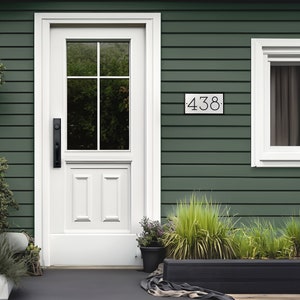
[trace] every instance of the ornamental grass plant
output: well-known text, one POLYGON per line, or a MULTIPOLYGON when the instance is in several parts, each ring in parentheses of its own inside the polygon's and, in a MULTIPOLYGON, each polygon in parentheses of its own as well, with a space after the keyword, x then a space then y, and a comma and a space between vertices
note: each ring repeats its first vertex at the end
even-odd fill
POLYGON ((300 257, 300 221, 298 217, 297 219, 294 217, 290 217, 285 223, 283 233, 288 239, 292 241, 295 249, 295 255, 296 257, 300 257))
POLYGON ((228 216, 228 211, 221 211, 221 207, 207 200, 206 195, 199 198, 193 193, 188 201, 181 201, 177 206, 176 213, 168 218, 168 221, 165 225, 165 231, 162 240, 167 252, 167 257, 175 259, 227 259, 235 257, 234 236, 234 224, 228 216))
POLYGON ((166 248, 168 258, 180 259, 289 259, 300 255, 300 218, 291 218, 285 223, 283 227, 276 227, 270 222, 259 219, 256 219, 247 224, 239 223, 238 225, 229 214, 229 208, 221 209, 220 205, 207 200, 206 196, 198 197, 193 193, 189 200, 180 201, 177 205, 174 214, 170 215, 164 227, 164 233, 161 241, 166 248))
POLYGON ((240 229, 236 231, 235 238, 235 243, 236 247, 235 251, 237 258, 256 259, 289 259, 293 257, 295 253, 295 248, 292 240, 282 233, 282 230, 275 228, 271 222, 262 221, 258 220, 254 220, 251 224, 246 225, 242 225, 240 229))
POLYGON ((5 277, 9 279, 16 285, 18 285, 21 279, 25 276, 27 276, 27 270, 26 259, 22 257, 16 255, 12 250, 9 243, 7 237, 6 239, 5 233, 1 233, 0 246, 0 274, 5 275, 5 277))

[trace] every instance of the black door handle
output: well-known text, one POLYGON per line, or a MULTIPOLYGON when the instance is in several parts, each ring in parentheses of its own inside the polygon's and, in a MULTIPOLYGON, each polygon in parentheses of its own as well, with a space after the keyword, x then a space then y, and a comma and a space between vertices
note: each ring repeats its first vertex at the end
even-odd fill
POLYGON ((54 118, 53 121, 53 167, 56 168, 60 168, 61 166, 61 119, 59 118, 54 118))

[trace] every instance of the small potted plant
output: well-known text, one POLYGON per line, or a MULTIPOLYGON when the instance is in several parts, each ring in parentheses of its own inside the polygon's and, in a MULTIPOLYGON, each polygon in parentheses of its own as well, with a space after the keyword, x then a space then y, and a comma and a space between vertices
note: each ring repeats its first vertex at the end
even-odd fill
POLYGON ((158 265, 162 262, 165 257, 165 248, 162 242, 162 237, 164 232, 163 227, 160 222, 156 220, 152 220, 145 216, 141 219, 140 224, 142 228, 142 232, 137 236, 138 247, 140 248, 143 261, 143 271, 150 273, 157 269, 158 265))
POLYGON ((32 237, 30 237, 29 240, 28 246, 26 247, 25 254, 24 256, 26 261, 28 272, 29 275, 34 276, 39 276, 43 275, 43 271, 40 264, 40 254, 41 248, 36 245, 35 245, 34 241, 32 237))

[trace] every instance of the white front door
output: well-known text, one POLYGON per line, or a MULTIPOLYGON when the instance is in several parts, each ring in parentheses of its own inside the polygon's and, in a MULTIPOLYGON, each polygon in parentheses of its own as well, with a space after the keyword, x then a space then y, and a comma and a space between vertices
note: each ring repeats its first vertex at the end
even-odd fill
POLYGON ((47 94, 48 100, 41 106, 43 139, 48 139, 45 146, 41 144, 43 156, 42 163, 48 166, 43 168, 46 175, 42 176, 43 184, 41 194, 45 198, 41 203, 40 218, 44 218, 40 223, 43 228, 40 243, 45 253, 43 265, 62 266, 140 266, 141 262, 136 240, 136 235, 140 229, 139 222, 144 214, 154 218, 153 203, 147 199, 149 176, 147 167, 149 154, 146 147, 149 140, 148 135, 146 92, 146 27, 139 25, 111 25, 107 24, 68 26, 60 24, 49 28, 49 65, 48 89, 42 91, 47 94), (148 210, 152 205, 152 213, 148 210), (44 161, 48 156, 49 162, 44 161))
POLYGON ((136 245, 136 237, 131 228, 144 214, 144 187, 145 175, 144 156, 145 150, 144 133, 145 107, 144 103, 145 63, 145 29, 141 27, 107 27, 98 27, 74 28, 54 27, 51 34, 50 90, 50 119, 59 119, 61 123, 56 130, 61 136, 61 143, 53 146, 53 152, 59 151, 57 160, 61 160, 60 166, 51 168, 50 233, 50 253, 51 265, 133 265, 138 264, 136 245))

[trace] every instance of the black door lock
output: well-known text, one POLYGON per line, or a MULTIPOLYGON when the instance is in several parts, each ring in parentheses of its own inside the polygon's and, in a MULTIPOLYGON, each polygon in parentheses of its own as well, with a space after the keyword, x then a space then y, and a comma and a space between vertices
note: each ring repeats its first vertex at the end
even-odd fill
POLYGON ((56 168, 61 168, 61 119, 59 118, 54 118, 53 121, 53 167, 56 168))

